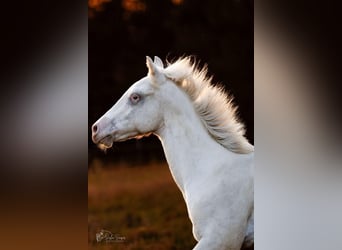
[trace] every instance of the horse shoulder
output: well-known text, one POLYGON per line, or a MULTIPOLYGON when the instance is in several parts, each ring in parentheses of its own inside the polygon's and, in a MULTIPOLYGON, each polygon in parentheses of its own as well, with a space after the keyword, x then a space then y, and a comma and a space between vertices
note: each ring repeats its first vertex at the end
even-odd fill
MULTIPOLYGON (((188 208, 190 218, 193 224, 193 232, 197 240, 201 238, 205 232, 216 232, 216 238, 221 234, 225 237, 228 235, 233 235, 241 237, 244 235, 246 228, 245 222, 250 214, 251 207, 253 203, 253 179, 251 173, 252 166, 248 167, 243 166, 239 167, 240 161, 230 161, 234 166, 227 164, 227 160, 222 162, 222 157, 221 160, 215 160, 211 161, 211 165, 206 166, 207 169, 206 176, 202 174, 202 178, 196 182, 192 182, 187 188, 185 197, 188 208), (234 228, 237 224, 240 228, 234 228), (246 197, 243 199, 240 197, 246 197)), ((247 157, 245 160, 250 161, 247 157)))

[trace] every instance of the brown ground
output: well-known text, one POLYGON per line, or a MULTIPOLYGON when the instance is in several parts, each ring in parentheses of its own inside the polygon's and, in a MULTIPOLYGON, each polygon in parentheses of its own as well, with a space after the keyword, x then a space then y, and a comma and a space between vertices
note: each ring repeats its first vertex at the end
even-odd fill
POLYGON ((129 167, 124 165, 107 168, 98 163, 94 163, 93 168, 89 171, 88 178, 88 227, 89 249, 165 249, 192 249, 196 243, 192 235, 192 227, 187 215, 186 207, 181 194, 173 180, 166 164, 151 164, 147 166, 129 167), (102 229, 108 230, 113 233, 126 238, 125 242, 96 243, 96 233, 102 229))

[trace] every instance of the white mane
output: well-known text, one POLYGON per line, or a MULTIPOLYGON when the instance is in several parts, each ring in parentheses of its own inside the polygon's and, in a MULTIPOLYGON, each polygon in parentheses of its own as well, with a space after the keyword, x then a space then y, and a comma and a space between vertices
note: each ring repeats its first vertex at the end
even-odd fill
POLYGON ((190 57, 185 57, 179 59, 175 62, 167 66, 164 70, 165 75, 176 83, 180 88, 186 92, 192 101, 196 110, 208 132, 216 141, 229 150, 238 153, 249 153, 254 151, 254 146, 251 145, 244 136, 245 132, 244 124, 240 122, 237 116, 237 107, 232 103, 233 98, 228 96, 224 91, 223 87, 211 85, 212 77, 207 78, 207 66, 200 68, 192 61, 190 57))

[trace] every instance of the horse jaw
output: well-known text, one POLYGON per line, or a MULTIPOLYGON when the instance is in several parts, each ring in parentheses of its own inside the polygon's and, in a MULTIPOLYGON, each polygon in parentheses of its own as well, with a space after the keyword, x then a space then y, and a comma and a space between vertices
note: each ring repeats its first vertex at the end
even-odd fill
POLYGON ((114 142, 121 142, 126 141, 132 139, 142 139, 143 137, 147 137, 151 135, 152 134, 151 132, 149 133, 134 135, 128 135, 122 136, 115 138, 115 137, 111 135, 107 136, 96 143, 97 147, 104 151, 112 147, 114 142))

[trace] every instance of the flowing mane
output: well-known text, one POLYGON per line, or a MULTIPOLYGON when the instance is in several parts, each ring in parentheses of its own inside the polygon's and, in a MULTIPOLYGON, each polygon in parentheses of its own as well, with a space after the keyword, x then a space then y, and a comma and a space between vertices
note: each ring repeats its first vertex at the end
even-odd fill
POLYGON ((191 99, 196 110, 208 132, 216 141, 229 150, 238 153, 245 154, 254 151, 254 146, 251 145, 245 137, 245 129, 244 125, 237 116, 237 107, 233 103, 233 98, 227 95, 223 88, 224 87, 212 85, 212 77, 207 77, 207 66, 200 68, 194 61, 193 63, 190 56, 178 59, 175 63, 168 63, 168 66, 164 70, 165 75, 176 83, 191 99))

